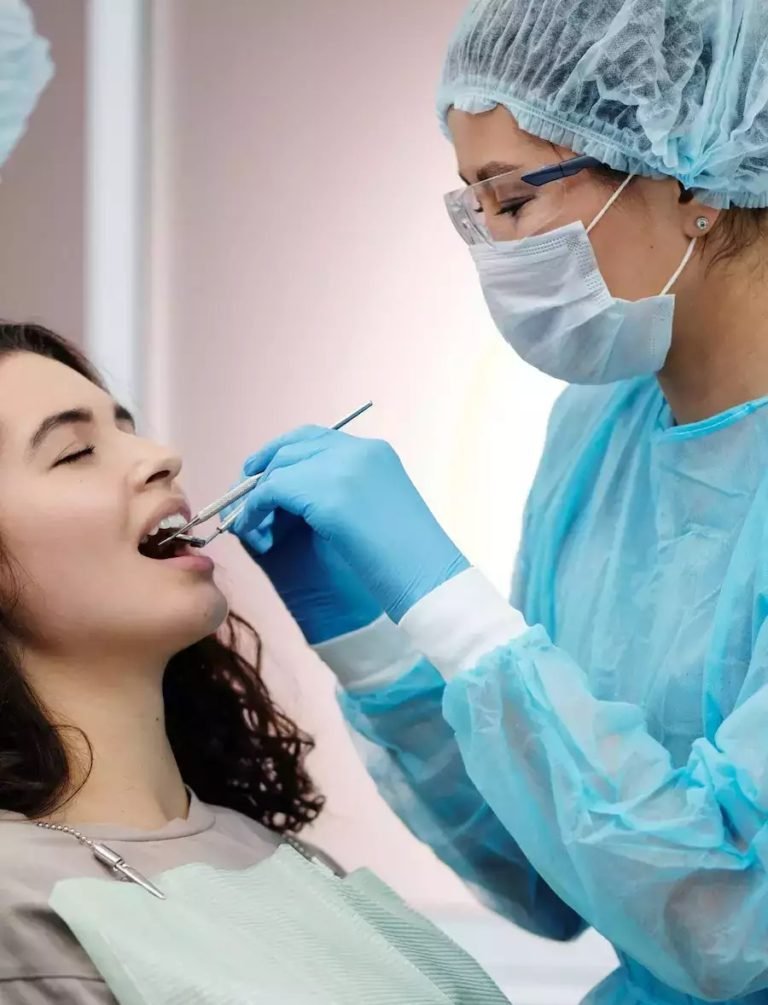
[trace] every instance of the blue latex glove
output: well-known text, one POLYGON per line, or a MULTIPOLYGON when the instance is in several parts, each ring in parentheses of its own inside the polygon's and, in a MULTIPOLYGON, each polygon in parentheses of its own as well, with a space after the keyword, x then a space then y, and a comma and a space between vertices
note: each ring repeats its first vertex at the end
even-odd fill
POLYGON ((252 528, 240 526, 239 538, 245 549, 265 573, 310 644, 315 645, 368 626, 384 613, 382 607, 371 595, 331 545, 314 533, 308 525, 298 518, 278 510, 270 515, 260 526, 252 528))
POLYGON ((265 477, 247 498, 246 507, 232 530, 243 541, 277 510, 299 517, 343 560, 389 616, 398 623, 412 606, 440 585, 468 567, 468 562, 447 536, 408 477, 395 451, 385 442, 354 437, 342 432, 306 426, 279 438, 248 459, 243 470, 249 475, 265 469, 265 477))

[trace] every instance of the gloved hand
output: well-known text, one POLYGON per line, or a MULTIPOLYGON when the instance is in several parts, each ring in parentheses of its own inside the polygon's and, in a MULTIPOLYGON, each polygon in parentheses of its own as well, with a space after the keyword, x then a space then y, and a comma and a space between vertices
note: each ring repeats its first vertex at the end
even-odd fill
POLYGON ((358 578, 330 544, 314 533, 308 525, 298 518, 282 511, 272 512, 259 527, 240 526, 238 535, 245 549, 266 574, 285 605, 300 627, 308 643, 316 645, 368 626, 384 613, 382 607, 368 592, 358 578))
POLYGON ((246 475, 265 470, 265 477, 247 498, 246 506, 232 530, 243 541, 277 510, 301 518, 350 569, 386 613, 397 622, 422 598, 470 565, 443 530, 408 477, 395 451, 383 441, 363 439, 340 432, 309 426, 280 437, 248 459, 244 467, 246 475))

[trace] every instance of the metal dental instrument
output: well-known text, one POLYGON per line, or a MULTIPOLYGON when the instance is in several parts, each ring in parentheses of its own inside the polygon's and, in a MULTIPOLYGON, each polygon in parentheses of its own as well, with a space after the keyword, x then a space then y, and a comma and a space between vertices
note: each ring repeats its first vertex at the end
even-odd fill
MULTIPOLYGON (((246 504, 244 501, 221 523, 217 527, 208 537, 204 538, 179 534, 177 540, 181 540, 195 548, 202 548, 211 543, 214 539, 227 531, 235 522, 245 508, 246 504)), ((162 548, 168 541, 164 541, 160 545, 162 548)), ((251 488, 255 488, 254 484, 251 488)))
MULTIPOLYGON (((173 539, 192 546, 193 547, 203 547, 206 542, 204 538, 179 533, 173 539)), ((172 539, 169 538, 160 543, 159 547, 161 547, 172 539)))
MULTIPOLYGON (((227 507, 252 491, 263 477, 263 471, 246 479, 221 497, 198 512, 189 522, 159 544, 160 549, 177 539, 196 548, 205 547, 213 540, 232 526, 245 507, 245 501, 238 507, 223 521, 216 528, 214 532, 205 538, 190 535, 189 531, 209 520, 227 507)), ((341 430, 373 406, 373 402, 369 401, 332 427, 336 431, 341 430)))

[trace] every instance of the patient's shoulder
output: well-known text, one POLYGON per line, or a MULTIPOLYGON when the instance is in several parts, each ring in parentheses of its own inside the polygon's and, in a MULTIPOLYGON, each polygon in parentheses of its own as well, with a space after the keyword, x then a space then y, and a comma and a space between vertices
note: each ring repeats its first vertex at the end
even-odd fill
POLYGON ((4 918, 0 931, 0 981, 60 979, 100 982, 99 975, 67 926, 50 908, 49 900, 54 887, 61 880, 91 872, 96 864, 90 854, 71 836, 41 829, 22 818, 13 818, 6 814, 0 817, 0 917, 4 918))

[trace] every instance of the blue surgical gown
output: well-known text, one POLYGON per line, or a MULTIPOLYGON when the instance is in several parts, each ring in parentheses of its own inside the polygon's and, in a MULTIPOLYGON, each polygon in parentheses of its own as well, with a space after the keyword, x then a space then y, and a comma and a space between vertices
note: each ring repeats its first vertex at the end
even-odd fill
POLYGON ((565 941, 592 925, 615 945, 621 967, 587 997, 592 1005, 691 1005, 700 1000, 768 1004, 768 398, 693 425, 675 426, 655 379, 600 388, 568 388, 552 414, 545 452, 528 504, 512 602, 533 628, 446 682, 425 658, 397 681, 371 693, 343 695, 341 706, 368 750, 369 768, 384 796, 408 826, 499 912, 533 932, 565 941))

